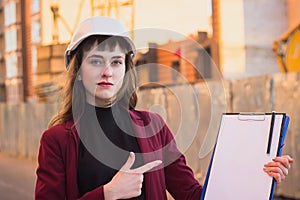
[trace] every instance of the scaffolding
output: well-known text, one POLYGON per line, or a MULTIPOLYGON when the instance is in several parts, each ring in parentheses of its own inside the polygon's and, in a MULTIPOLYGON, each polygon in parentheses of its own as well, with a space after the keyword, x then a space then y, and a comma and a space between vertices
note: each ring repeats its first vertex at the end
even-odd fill
MULTIPOLYGON (((91 17, 96 15, 113 17, 123 22, 129 28, 132 39, 134 39, 135 14, 134 0, 90 0, 91 17), (125 21, 126 17, 120 14, 126 9, 126 16, 130 18, 125 21)), ((60 8, 59 1, 55 0, 52 0, 50 7, 52 14, 53 21, 53 25, 52 36, 53 44, 59 44, 59 34, 58 21, 60 20, 71 36, 79 23, 83 5, 85 2, 85 0, 81 0, 78 5, 80 9, 79 10, 75 19, 74 27, 72 29, 62 15, 60 13, 60 8)))

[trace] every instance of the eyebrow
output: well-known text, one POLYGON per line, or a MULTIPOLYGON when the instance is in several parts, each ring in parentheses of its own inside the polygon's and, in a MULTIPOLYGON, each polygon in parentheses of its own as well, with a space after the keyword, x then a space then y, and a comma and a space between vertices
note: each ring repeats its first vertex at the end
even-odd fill
POLYGON ((121 58, 125 59, 125 57, 123 56, 117 55, 119 56, 114 56, 111 58, 121 58))
MULTIPOLYGON (((101 55, 98 55, 94 54, 89 56, 86 58, 90 58, 94 57, 103 59, 105 58, 101 55)), ((111 59, 119 59, 120 58, 125 59, 125 57, 120 55, 115 55, 117 56, 112 56, 111 59)))

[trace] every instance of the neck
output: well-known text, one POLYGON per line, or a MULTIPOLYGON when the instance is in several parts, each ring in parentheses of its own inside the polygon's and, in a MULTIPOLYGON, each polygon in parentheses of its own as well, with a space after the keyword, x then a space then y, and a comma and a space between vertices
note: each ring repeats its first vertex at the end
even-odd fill
POLYGON ((97 107, 106 108, 113 106, 116 102, 116 97, 113 97, 109 99, 96 99, 96 100, 92 102, 87 102, 90 104, 97 107))

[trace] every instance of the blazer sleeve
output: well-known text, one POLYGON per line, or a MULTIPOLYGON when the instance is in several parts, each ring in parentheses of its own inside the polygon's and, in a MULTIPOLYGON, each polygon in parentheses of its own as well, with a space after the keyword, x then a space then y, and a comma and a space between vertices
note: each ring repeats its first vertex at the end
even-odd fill
MULTIPOLYGON (((64 199, 73 200, 78 199, 77 195, 77 183, 68 183, 71 184, 75 184, 74 188, 68 186, 67 174, 66 170, 67 162, 65 158, 66 152, 65 153, 66 140, 63 139, 64 132, 58 129, 53 129, 45 131, 42 136, 40 142, 40 146, 38 155, 38 159, 37 178, 35 190, 35 199, 37 200, 41 199, 46 200, 66 200, 64 199)), ((78 200, 93 200, 95 199, 104 200, 104 195, 103 186, 101 186, 87 193, 78 200)))
POLYGON ((186 164, 186 160, 183 154, 178 149, 173 135, 165 123, 163 128, 164 142, 165 143, 164 148, 164 162, 166 163, 165 170, 164 168, 165 174, 166 186, 168 191, 175 199, 188 200, 199 200, 202 192, 202 187, 199 182, 195 178, 192 169, 186 164))
POLYGON ((60 148, 59 144, 53 137, 50 131, 43 132, 40 142, 40 146, 38 156, 38 167, 36 172, 37 174, 37 178, 35 192, 35 199, 53 199, 62 200, 66 199, 66 193, 65 195, 66 187, 66 182, 65 178, 66 176, 65 171, 64 162, 62 158, 62 152, 60 148))

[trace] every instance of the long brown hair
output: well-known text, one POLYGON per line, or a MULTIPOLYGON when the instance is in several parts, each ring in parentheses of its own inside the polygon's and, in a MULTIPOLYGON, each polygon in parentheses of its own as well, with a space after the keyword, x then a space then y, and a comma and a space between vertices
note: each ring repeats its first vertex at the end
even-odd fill
POLYGON ((66 81, 65 85, 61 92, 61 96, 62 100, 59 112, 50 120, 48 127, 51 127, 58 124, 63 123, 69 120, 74 120, 75 123, 78 122, 84 111, 86 102, 85 89, 81 81, 77 81, 77 77, 83 58, 83 53, 90 50, 96 42, 98 47, 103 48, 109 48, 112 52, 118 44, 125 53, 125 66, 126 66, 124 79, 123 84, 120 90, 117 95, 118 102, 129 109, 134 109, 137 103, 137 97, 136 93, 137 83, 137 78, 136 71, 134 66, 132 57, 133 53, 130 45, 124 38, 117 36, 112 37, 108 36, 93 35, 85 39, 77 48, 72 54, 72 58, 68 66, 67 65, 66 81))

